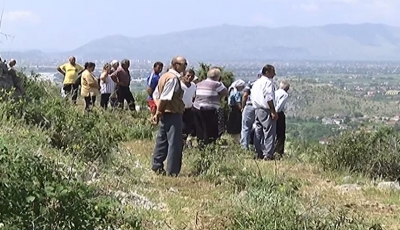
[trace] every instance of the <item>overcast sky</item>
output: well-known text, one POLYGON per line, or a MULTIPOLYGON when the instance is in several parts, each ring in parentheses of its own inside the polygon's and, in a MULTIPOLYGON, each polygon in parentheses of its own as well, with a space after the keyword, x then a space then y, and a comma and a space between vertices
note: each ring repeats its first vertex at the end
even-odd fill
POLYGON ((120 34, 128 36, 138 36, 152 34, 161 34, 176 31, 227 24, 253 26, 258 25, 271 27, 320 25, 334 23, 362 23, 366 22, 383 23, 400 27, 400 0, 139 0, 114 0, 110 1, 98 0, 0 0, 0 9, 4 4, 4 13, 1 28, 2 33, 13 35, 14 39, 1 37, 0 51, 32 49, 38 49, 48 51, 54 50, 63 51, 74 49, 94 39, 110 35, 120 34))

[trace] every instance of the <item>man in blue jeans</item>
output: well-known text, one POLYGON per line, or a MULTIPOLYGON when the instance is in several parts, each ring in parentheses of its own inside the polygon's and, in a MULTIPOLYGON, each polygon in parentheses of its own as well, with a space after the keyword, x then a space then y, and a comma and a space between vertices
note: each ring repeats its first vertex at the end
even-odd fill
MULTIPOLYGON (((243 149, 249 150, 249 146, 251 142, 251 130, 253 129, 253 125, 255 121, 255 110, 252 104, 250 96, 251 92, 252 84, 253 86, 254 81, 250 81, 245 88, 244 91, 242 99, 242 124, 240 142, 241 145, 243 149)), ((256 77, 258 78, 262 75, 261 70, 256 77)))

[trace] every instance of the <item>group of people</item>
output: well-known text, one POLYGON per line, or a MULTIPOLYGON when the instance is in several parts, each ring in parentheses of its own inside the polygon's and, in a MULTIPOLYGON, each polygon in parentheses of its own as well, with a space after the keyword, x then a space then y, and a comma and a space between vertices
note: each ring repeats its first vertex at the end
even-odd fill
POLYGON ((284 151, 285 133, 285 110, 288 97, 289 83, 285 81, 281 82, 277 91, 273 80, 275 73, 275 68, 271 65, 264 66, 258 75, 258 79, 247 83, 242 80, 235 81, 227 88, 221 81, 221 69, 213 66, 207 73, 207 78, 199 82, 195 82, 196 77, 193 69, 186 70, 187 61, 184 57, 178 56, 171 60, 171 67, 167 72, 160 76, 163 67, 157 69, 155 64, 153 73, 147 78, 148 101, 152 116, 152 123, 160 125, 153 153, 152 170, 157 173, 176 177, 180 173, 182 162, 182 154, 187 137, 196 136, 200 148, 213 143, 221 136, 221 101, 226 97, 229 108, 229 113, 225 130, 238 141, 244 149, 250 149, 250 144, 254 144, 257 159, 270 160, 281 157, 284 151), (164 160, 167 160, 166 170, 164 166, 164 160))
MULTIPOLYGON (((236 80, 228 88, 222 83, 221 68, 213 67, 208 70, 206 79, 199 81, 193 69, 187 69, 188 62, 182 55, 172 59, 171 64, 165 73, 161 74, 165 65, 161 62, 154 63, 152 72, 147 76, 146 83, 147 100, 151 116, 151 122, 158 125, 158 132, 152 158, 152 170, 158 173, 176 176, 180 173, 182 162, 182 154, 185 145, 190 145, 192 137, 197 137, 199 149, 214 143, 222 134, 223 114, 224 112, 220 102, 225 98, 230 111, 225 127, 227 132, 245 149, 250 150, 250 145, 254 145, 257 159, 272 160, 280 157, 284 154, 285 131, 285 110, 288 97, 289 83, 285 81, 280 82, 279 89, 275 89, 273 79, 275 75, 275 68, 271 65, 264 66, 257 76, 256 80, 247 83, 242 80, 236 80), (164 170, 164 160, 167 160, 167 166, 164 170)), ((76 103, 78 88, 81 87, 81 94, 85 101, 85 109, 90 111, 94 104, 97 96, 101 94, 100 106, 107 110, 108 103, 113 107, 123 107, 126 100, 131 110, 135 110, 135 101, 129 87, 131 80, 129 71, 130 63, 126 58, 120 62, 115 60, 105 64, 99 77, 94 76, 95 63, 89 62, 81 67, 74 57, 70 57, 69 62, 58 67, 58 71, 64 75, 64 81, 63 90, 72 96, 72 102, 76 103)))
POLYGON ((95 104, 97 96, 100 94, 100 106, 106 110, 109 104, 113 107, 123 108, 126 100, 130 110, 135 110, 135 101, 130 89, 131 76, 129 71, 130 61, 125 59, 120 62, 115 60, 109 63, 104 64, 100 76, 96 77, 94 73, 96 65, 92 62, 86 62, 84 66, 76 63, 76 57, 70 57, 68 62, 62 65, 57 68, 58 72, 64 76, 62 92, 66 96, 70 95, 74 104, 76 104, 79 87, 81 90, 81 95, 84 99, 85 103, 85 110, 90 111, 95 104))

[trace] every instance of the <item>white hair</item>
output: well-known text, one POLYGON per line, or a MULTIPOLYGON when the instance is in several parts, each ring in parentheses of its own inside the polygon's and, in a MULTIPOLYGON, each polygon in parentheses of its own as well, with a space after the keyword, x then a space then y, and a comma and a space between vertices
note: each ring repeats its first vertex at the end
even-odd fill
POLYGON ((218 68, 211 68, 207 73, 207 78, 209 78, 215 80, 220 78, 221 74, 221 70, 218 68))
POLYGON ((289 89, 290 86, 289 82, 288 82, 285 80, 284 80, 280 82, 280 88, 285 90, 289 89))

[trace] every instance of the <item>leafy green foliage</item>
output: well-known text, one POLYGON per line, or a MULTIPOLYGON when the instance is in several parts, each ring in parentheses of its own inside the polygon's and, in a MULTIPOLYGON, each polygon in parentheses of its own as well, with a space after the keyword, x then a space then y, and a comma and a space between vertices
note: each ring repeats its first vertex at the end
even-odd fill
MULTIPOLYGON (((120 203, 114 198, 108 197, 104 197, 96 191, 94 187, 88 185, 61 170, 57 169, 57 164, 54 162, 41 156, 35 155, 29 152, 17 151, 9 151, 5 144, 0 142, 0 214, 1 218, 0 222, 8 229, 94 229, 97 227, 113 227, 122 225, 122 223, 126 223, 120 213, 119 207, 120 203)), ((136 218, 129 221, 131 227, 140 227, 140 219, 136 218)))
POLYGON ((371 133, 363 131, 351 131, 341 134, 339 137, 329 140, 327 145, 321 145, 317 144, 313 145, 305 143, 292 143, 294 151, 306 156, 307 160, 318 163, 326 170, 347 170, 356 173, 361 173, 373 178, 383 177, 389 179, 397 179, 400 174, 400 154, 399 156, 400 135, 393 129, 384 127, 371 133))
POLYGON ((147 112, 132 114, 125 111, 110 113, 100 110, 94 110, 90 113, 86 113, 75 108, 59 96, 57 88, 48 81, 39 81, 35 75, 29 78, 25 77, 25 89, 29 97, 18 101, 12 100, 8 100, 0 105, 5 120, 19 122, 20 119, 29 125, 42 127, 49 139, 49 143, 54 147, 58 148, 69 154, 75 155, 86 161, 93 161, 98 160, 105 161, 109 160, 112 152, 118 147, 118 143, 130 139, 135 139, 152 138, 153 134, 153 128, 147 118, 147 112))

